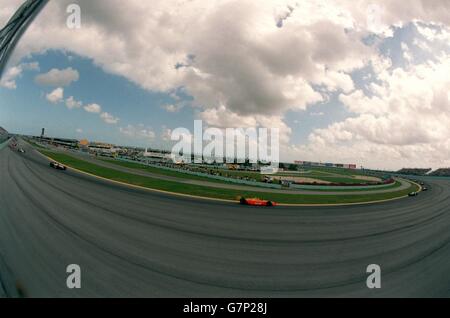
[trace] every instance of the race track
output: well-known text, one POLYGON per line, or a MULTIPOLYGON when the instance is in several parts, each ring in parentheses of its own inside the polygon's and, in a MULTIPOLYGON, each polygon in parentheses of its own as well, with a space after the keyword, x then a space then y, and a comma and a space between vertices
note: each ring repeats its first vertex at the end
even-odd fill
POLYGON ((416 197, 373 205, 341 207, 289 208, 256 208, 184 198, 130 188, 69 171, 61 172, 50 168, 47 161, 29 148, 25 155, 4 148, 0 153, 0 295, 38 297, 219 297, 237 296, 274 297, 351 296, 376 297, 421 296, 427 297, 450 296, 450 182, 442 180, 428 182, 431 190, 416 197), (365 285, 367 264, 380 264, 382 271, 382 289, 370 291, 365 285), (82 289, 70 290, 66 287, 66 266, 70 264, 79 264, 82 271, 82 289))

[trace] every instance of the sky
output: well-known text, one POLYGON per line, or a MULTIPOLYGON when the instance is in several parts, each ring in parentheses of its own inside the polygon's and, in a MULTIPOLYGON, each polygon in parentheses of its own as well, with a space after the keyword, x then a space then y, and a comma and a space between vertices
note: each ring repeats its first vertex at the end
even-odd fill
MULTIPOLYGON (((0 82, 0 126, 12 132, 38 135, 45 126, 47 135, 110 142, 118 144, 171 149, 170 133, 179 126, 193 130, 194 119, 202 119, 205 126, 223 128, 267 127, 280 129, 280 155, 282 161, 303 160, 355 164, 369 168, 394 169, 405 167, 450 168, 450 2, 445 0, 377 1, 312 0, 302 1, 278 0, 172 0, 139 1, 99 0, 73 1, 50 1, 21 39, 0 82), (66 8, 74 2, 81 8, 81 28, 68 28, 66 8)), ((0 0, 0 25, 4 25, 22 2, 18 0, 0 0)))

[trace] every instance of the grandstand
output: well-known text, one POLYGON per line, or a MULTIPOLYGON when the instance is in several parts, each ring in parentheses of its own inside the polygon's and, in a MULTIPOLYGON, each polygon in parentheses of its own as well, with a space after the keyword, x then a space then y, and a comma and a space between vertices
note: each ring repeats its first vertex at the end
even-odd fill
POLYGON ((397 174, 412 175, 421 176, 425 175, 431 171, 433 169, 429 168, 404 168, 396 172, 397 174))
POLYGON ((450 177, 450 168, 442 168, 434 171, 429 174, 431 176, 441 176, 450 177))

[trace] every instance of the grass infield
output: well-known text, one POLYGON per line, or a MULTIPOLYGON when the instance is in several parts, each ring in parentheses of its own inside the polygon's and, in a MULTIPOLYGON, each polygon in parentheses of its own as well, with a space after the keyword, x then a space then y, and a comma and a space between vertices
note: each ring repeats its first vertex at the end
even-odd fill
POLYGON ((189 195, 220 199, 235 200, 240 196, 249 197, 256 197, 284 204, 344 204, 380 201, 402 197, 413 191, 417 191, 418 187, 412 184, 410 188, 400 191, 394 191, 386 193, 373 194, 365 193, 349 195, 315 195, 261 192, 245 191, 186 184, 173 181, 169 181, 127 173, 112 169, 103 167, 87 162, 66 154, 59 153, 38 149, 42 154, 70 167, 98 176, 116 181, 148 188, 189 195))
MULTIPOLYGON (((181 172, 167 170, 149 166, 139 163, 135 163, 120 161, 112 159, 99 158, 99 160, 110 163, 115 165, 132 169, 140 170, 155 174, 166 176, 177 177, 177 178, 195 180, 211 182, 233 184, 232 182, 228 182, 206 177, 197 176, 188 174, 181 172)), ((365 188, 357 189, 321 189, 305 189, 302 191, 309 191, 332 192, 346 192, 350 191, 354 192, 365 191, 371 191, 375 190, 370 188, 364 189, 365 188)), ((393 184, 382 188, 382 190, 388 190, 400 187, 401 183, 397 181, 393 184)), ((248 172, 249 176, 254 179, 260 179, 262 175, 260 173, 248 172)), ((234 171, 230 171, 220 170, 224 174, 233 175, 239 175, 234 171)), ((357 181, 361 183, 361 180, 357 181)))

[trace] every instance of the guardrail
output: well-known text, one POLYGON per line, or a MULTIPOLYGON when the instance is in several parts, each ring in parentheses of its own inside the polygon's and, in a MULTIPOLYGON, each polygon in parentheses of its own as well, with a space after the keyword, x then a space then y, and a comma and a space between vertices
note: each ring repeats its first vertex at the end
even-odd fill
POLYGON ((120 158, 116 158, 116 160, 126 162, 137 164, 141 164, 145 166, 161 169, 168 171, 176 172, 195 176, 208 178, 227 182, 252 186, 277 189, 281 189, 283 187, 278 184, 271 184, 260 182, 256 182, 238 179, 224 177, 220 176, 212 175, 205 173, 196 172, 185 170, 178 169, 151 164, 146 163, 138 162, 132 160, 120 158))

